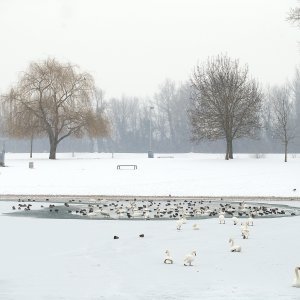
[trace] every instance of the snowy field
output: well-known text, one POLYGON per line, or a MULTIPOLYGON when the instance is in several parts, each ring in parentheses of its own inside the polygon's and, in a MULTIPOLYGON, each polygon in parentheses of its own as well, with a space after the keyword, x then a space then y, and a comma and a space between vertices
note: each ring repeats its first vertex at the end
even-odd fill
POLYGON ((114 154, 114 158, 109 154, 102 153, 90 154, 82 154, 76 153, 74 158, 70 153, 63 154, 59 153, 56 161, 46 159, 48 154, 34 154, 34 158, 30 160, 28 154, 7 154, 6 155, 6 168, 0 168, 0 194, 55 194, 84 195, 151 195, 218 196, 275 196, 300 197, 300 154, 297 158, 290 157, 287 163, 283 163, 283 155, 268 155, 264 158, 256 159, 254 154, 237 154, 233 161, 224 161, 224 154, 156 154, 155 159, 148 159, 146 154, 114 154), (137 164, 138 170, 117 170, 117 164, 137 164), (34 169, 28 169, 28 161, 34 161, 34 169))
MULTIPOLYGON (((292 287, 295 266, 300 266, 300 216, 259 219, 254 218, 254 226, 250 228, 250 239, 242 239, 240 225, 234 226, 231 219, 227 218, 225 224, 219 224, 217 218, 189 221, 178 232, 175 220, 101 220, 55 219, 24 217, 15 217, 5 214, 12 212, 12 205, 18 203, 0 201, 1 244, 0 249, 0 300, 86 300, 159 299, 264 300, 269 299, 300 300, 300 289, 292 287), (194 250, 198 253, 192 267, 183 267, 183 257, 194 250), (233 238, 236 244, 242 247, 242 253, 230 253, 229 238, 233 238), (170 265, 163 264, 166 248, 170 251, 175 263, 170 265), (191 229, 194 223, 199 224, 200 230, 191 229), (114 235, 120 236, 117 240, 112 239, 114 235), (145 238, 138 237, 143 233, 145 238)), ((289 163, 283 163, 283 155, 269 155, 259 160, 250 155, 237 155, 233 161, 228 162, 223 159, 223 155, 183 154, 159 155, 175 157, 147 159, 145 154, 115 154, 113 159, 110 154, 76 154, 73 158, 71 154, 59 154, 56 161, 46 160, 47 154, 35 154, 33 160, 29 160, 25 154, 7 154, 6 168, 0 168, 0 194, 35 195, 50 194, 95 195, 163 195, 220 196, 267 196, 300 197, 299 179, 300 167, 300 158, 290 158, 289 163), (117 164, 137 164, 138 170, 117 170, 117 164), (28 169, 28 161, 33 161, 35 169, 28 169)), ((300 202, 295 200, 282 203, 300 207, 300 202)))

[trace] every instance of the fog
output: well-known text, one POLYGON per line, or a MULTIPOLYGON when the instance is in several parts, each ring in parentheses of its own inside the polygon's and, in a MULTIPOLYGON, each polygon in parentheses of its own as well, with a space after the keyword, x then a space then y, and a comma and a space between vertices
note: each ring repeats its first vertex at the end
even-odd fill
POLYGON ((225 0, 159 0, 144 1, 138 0, 115 0, 111 1, 77 0, 25 0, 0 0, 0 34, 1 38, 0 75, 0 93, 5 92, 17 79, 21 71, 26 69, 30 61, 44 59, 50 56, 77 64, 84 70, 91 72, 95 78, 97 86, 104 90, 107 97, 119 97, 124 94, 128 96, 152 97, 160 83, 166 78, 170 78, 179 83, 187 80, 195 64, 204 60, 209 56, 225 53, 234 58, 239 58, 243 64, 248 62, 251 74, 265 85, 270 84, 281 83, 292 76, 299 59, 299 31, 285 20, 288 10, 298 4, 295 0, 225 0))

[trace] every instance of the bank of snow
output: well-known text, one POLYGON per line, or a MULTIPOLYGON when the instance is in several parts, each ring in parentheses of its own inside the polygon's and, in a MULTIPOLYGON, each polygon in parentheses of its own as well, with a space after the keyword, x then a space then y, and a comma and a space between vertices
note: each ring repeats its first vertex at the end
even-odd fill
POLYGON ((282 155, 266 155, 265 158, 256 159, 255 155, 243 154, 236 155, 234 160, 225 161, 222 154, 157 154, 155 159, 148 159, 146 154, 115 154, 113 159, 110 154, 75 154, 75 158, 70 154, 58 154, 56 161, 46 159, 49 154, 34 154, 34 159, 28 159, 28 154, 15 154, 7 153, 6 158, 6 168, 0 168, 0 194, 70 194, 87 195, 91 194, 98 195, 161 195, 222 196, 300 196, 300 187, 298 178, 300 174, 300 158, 294 158, 290 157, 288 162, 284 164, 282 155), (117 170, 117 165, 137 165, 138 170, 117 170), (34 162, 34 169, 28 169, 29 160, 34 162))

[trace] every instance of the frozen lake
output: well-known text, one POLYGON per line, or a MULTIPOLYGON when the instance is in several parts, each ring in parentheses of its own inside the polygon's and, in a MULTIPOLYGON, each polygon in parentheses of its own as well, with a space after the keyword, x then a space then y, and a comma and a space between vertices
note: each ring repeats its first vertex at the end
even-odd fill
POLYGON ((300 244, 299 233, 300 217, 290 217, 254 220, 254 226, 250 228, 249 240, 242 240, 239 226, 233 226, 232 221, 220 226, 217 219, 207 219, 187 222, 180 231, 176 230, 176 220, 156 221, 82 220, 66 219, 49 219, 13 217, 2 214, 11 211, 12 202, 0 202, 0 210, 1 245, 0 250, 1 267, 0 276, 0 299, 22 300, 55 299, 77 300, 82 299, 198 299, 284 299, 288 300, 299 299, 300 289, 291 287, 294 275, 294 269, 300 262, 299 254, 300 244), (193 267, 183 267, 183 257, 193 250, 198 251, 193 267), (236 243, 242 247, 242 253, 230 253, 228 241, 230 237, 234 238, 236 243), (165 249, 169 249, 174 261, 173 265, 163 265, 165 249), (193 223, 199 224, 200 230, 192 230, 193 223), (115 241, 113 235, 117 235, 121 238, 115 241), (145 238, 138 237, 143 233, 145 238))

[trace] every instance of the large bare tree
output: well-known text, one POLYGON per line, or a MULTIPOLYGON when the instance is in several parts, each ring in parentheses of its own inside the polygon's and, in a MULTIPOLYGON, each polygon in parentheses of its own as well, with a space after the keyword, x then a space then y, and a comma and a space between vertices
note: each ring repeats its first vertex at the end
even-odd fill
POLYGON ((9 110, 8 114, 10 122, 10 126, 16 126, 11 131, 11 136, 15 136, 15 132, 25 132, 20 127, 31 127, 27 121, 32 120, 32 126, 37 127, 38 131, 43 133, 49 138, 50 148, 49 159, 55 159, 58 144, 64 139, 72 135, 80 137, 87 133, 92 136, 106 135, 108 132, 107 122, 102 114, 95 114, 92 105, 92 99, 95 88, 93 79, 91 75, 85 72, 80 72, 78 67, 74 66, 69 63, 61 63, 54 59, 48 59, 45 61, 31 63, 27 71, 23 73, 18 83, 5 98, 8 103, 9 110))
POLYGON ((294 100, 293 102, 290 95, 291 93, 291 88, 287 85, 281 87, 273 87, 270 92, 269 97, 271 112, 271 126, 273 137, 277 139, 283 143, 285 156, 284 161, 287 162, 288 145, 296 136, 296 123, 294 106, 294 100))
POLYGON ((238 60, 233 60, 224 54, 213 58, 209 58, 206 62, 196 67, 191 79, 192 88, 191 103, 189 114, 192 127, 192 138, 195 142, 204 139, 213 140, 222 139, 226 139, 226 160, 233 158, 233 140, 244 137, 254 137, 257 131, 261 126, 260 114, 262 102, 262 94, 256 81, 249 78, 247 66, 240 67, 238 60))
POLYGON ((296 7, 291 9, 290 10, 288 13, 287 20, 292 23, 297 24, 299 27, 300 21, 300 7, 296 7))

